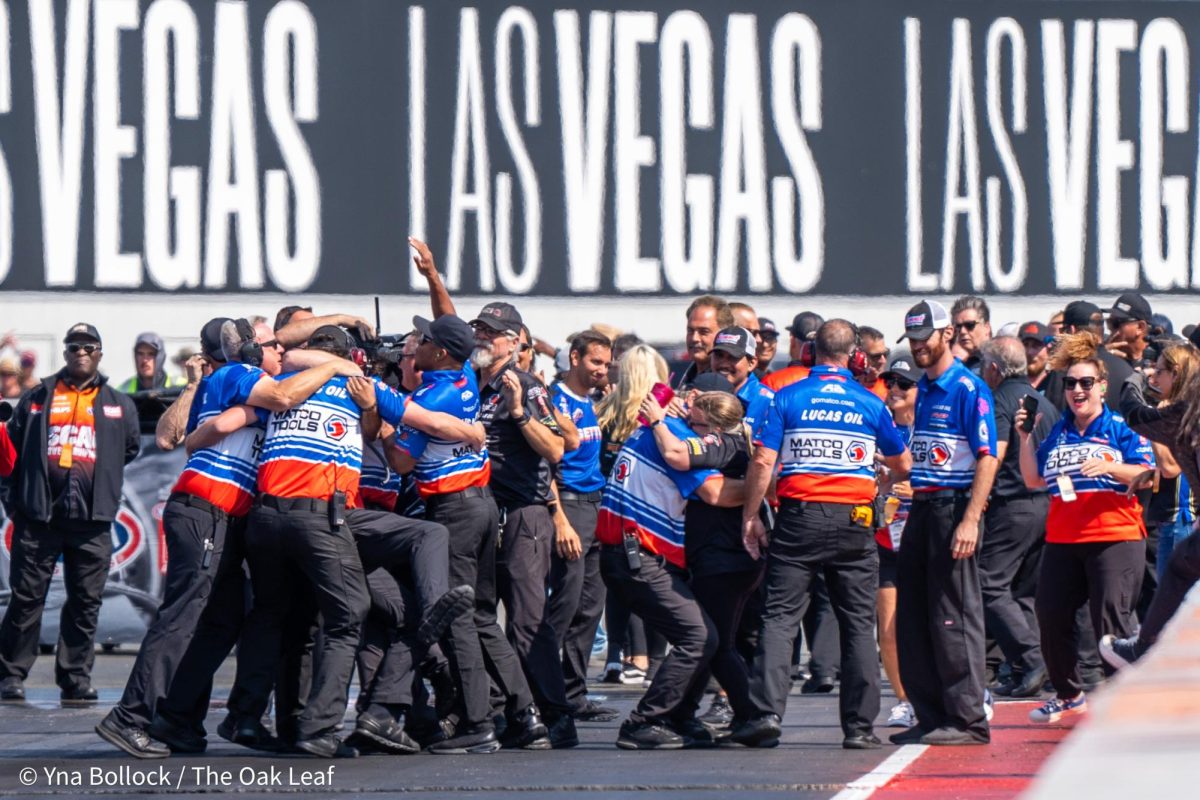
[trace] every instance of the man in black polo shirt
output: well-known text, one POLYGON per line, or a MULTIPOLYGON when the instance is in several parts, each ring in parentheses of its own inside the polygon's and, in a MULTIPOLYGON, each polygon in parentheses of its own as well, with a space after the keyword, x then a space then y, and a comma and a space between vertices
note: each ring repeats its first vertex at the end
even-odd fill
POLYGON ((479 371, 481 420, 487 431, 487 446, 491 463, 491 488, 501 512, 501 539, 497 570, 498 589, 508 614, 508 633, 550 731, 550 742, 557 747, 569 747, 579 743, 566 695, 561 660, 552 625, 546 614, 546 588, 555 536, 552 488, 553 468, 563 457, 564 443, 553 413, 548 391, 535 377, 516 368, 517 343, 523 322, 517 309, 506 302, 487 303, 472 324, 476 334, 476 347, 471 362, 479 371))
POLYGON ((1035 441, 1044 441, 1060 414, 1029 382, 1024 344, 1013 337, 999 337, 984 343, 980 350, 981 375, 993 392, 999 466, 986 514, 979 563, 986 634, 997 643, 1013 669, 1012 679, 995 691, 999 694, 1022 698, 1037 697, 1046 678, 1033 604, 1049 503, 1047 489, 1028 490, 1019 469, 1019 445, 1014 419, 1025 395, 1037 399, 1040 418, 1034 428, 1035 441))

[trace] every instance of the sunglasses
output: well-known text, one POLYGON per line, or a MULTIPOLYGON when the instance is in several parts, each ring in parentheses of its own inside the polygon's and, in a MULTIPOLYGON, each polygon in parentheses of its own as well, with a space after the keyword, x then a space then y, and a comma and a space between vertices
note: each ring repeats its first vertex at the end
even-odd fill
POLYGON ((890 350, 886 350, 876 353, 864 353, 867 359, 873 362, 878 362, 885 361, 890 354, 890 350))
POLYGON ((273 349, 281 347, 278 341, 273 339, 268 341, 261 344, 261 346, 264 350, 269 349, 273 349))
POLYGON ((889 376, 884 382, 886 387, 890 389, 897 386, 903 391, 907 391, 912 389, 917 386, 916 382, 901 377, 889 376))
POLYGON ((962 330, 968 332, 973 332, 978 325, 980 324, 979 321, 964 321, 966 322, 956 323, 953 326, 955 330, 962 330))
POLYGON ((71 343, 66 346, 67 351, 73 354, 77 354, 81 351, 90 356, 101 349, 100 344, 94 344, 90 343, 86 344, 76 343, 71 343))
POLYGON ((533 349, 533 345, 529 343, 520 343, 519 348, 520 352, 526 352, 533 349))
POLYGON ((1066 376, 1063 380, 1064 387, 1069 391, 1074 391, 1077 385, 1085 391, 1089 391, 1095 386, 1099 379, 1094 377, 1074 378, 1066 376))

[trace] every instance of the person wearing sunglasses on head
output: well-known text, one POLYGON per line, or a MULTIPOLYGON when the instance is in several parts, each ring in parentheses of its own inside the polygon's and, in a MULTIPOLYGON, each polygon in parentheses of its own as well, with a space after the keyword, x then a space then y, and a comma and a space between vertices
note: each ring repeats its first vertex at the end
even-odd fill
POLYGON ((18 456, 6 505, 13 520, 10 574, 11 599, 0 627, 0 699, 24 700, 23 682, 37 657, 44 604, 59 557, 63 557, 66 594, 58 636, 55 676, 64 703, 95 703, 98 696, 90 681, 98 616, 112 554, 111 526, 121 503, 125 467, 140 451, 138 414, 130 397, 112 387, 98 369, 103 355, 101 337, 94 325, 82 322, 69 328, 64 338, 66 366, 21 396, 7 430, 18 456))
POLYGON ((1076 609, 1087 603, 1096 635, 1130 636, 1134 625, 1134 603, 1139 593, 1145 556, 1143 509, 1136 496, 1128 490, 1155 466, 1150 442, 1132 431, 1123 418, 1107 409, 1104 402, 1108 374, 1098 354, 1100 339, 1089 331, 1063 337, 1052 359, 1052 367, 1065 372, 1064 382, 1067 404, 1063 416, 1040 442, 1024 428, 1028 413, 1023 407, 1013 420, 1021 438, 1020 467, 1025 485, 1032 490, 1048 487, 1051 496, 1036 607, 1043 656, 1055 696, 1029 714, 1032 723, 1049 724, 1085 712, 1088 707, 1078 666, 1079 654, 1076 631, 1076 609))
POLYGON ((980 362, 979 351, 983 344, 993 336, 990 324, 990 311, 986 302, 978 296, 964 295, 957 299, 951 309, 951 315, 953 323, 953 346, 955 353, 969 370, 978 375, 980 371, 980 362))
POLYGON ((985 516, 985 531, 979 557, 986 634, 995 641, 1012 670, 1007 680, 996 680, 1001 658, 989 655, 988 670, 992 690, 998 695, 1022 698, 1039 696, 1046 677, 1037 625, 1033 612, 1049 499, 1046 488, 1029 489, 1024 483, 1019 466, 1020 441, 1013 421, 1023 402, 1035 403, 1038 419, 1034 429, 1034 440, 1043 441, 1060 416, 1055 407, 1030 384, 1025 354, 1031 345, 1010 337, 996 337, 981 348, 982 376, 994 394, 999 468, 985 516))

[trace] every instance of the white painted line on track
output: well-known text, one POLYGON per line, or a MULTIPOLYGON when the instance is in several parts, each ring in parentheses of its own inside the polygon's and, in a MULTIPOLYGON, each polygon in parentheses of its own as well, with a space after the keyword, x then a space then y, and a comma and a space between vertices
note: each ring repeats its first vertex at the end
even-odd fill
POLYGON ((916 760, 928 749, 929 745, 904 745, 870 772, 847 784, 846 788, 834 796, 833 800, 866 800, 877 790, 881 788, 916 760))

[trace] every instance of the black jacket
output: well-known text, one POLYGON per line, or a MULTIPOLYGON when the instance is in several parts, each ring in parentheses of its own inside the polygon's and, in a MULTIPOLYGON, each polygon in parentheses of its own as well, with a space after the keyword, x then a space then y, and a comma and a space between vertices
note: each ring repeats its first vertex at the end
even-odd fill
MULTIPOLYGON (((10 479, 9 501, 20 514, 31 520, 47 522, 52 518, 52 502, 47 460, 48 436, 47 419, 55 385, 67 374, 64 369, 23 394, 7 427, 18 455, 16 468, 10 479)), ((125 465, 134 459, 140 450, 138 413, 131 397, 113 389, 100 374, 98 392, 93 406, 96 437, 96 460, 91 508, 93 521, 114 521, 120 503, 125 465), (115 418, 102 410, 106 407, 120 407, 120 416, 115 418)))
POLYGON ((1183 474, 1191 487, 1200 487, 1200 466, 1197 462, 1197 452, 1180 434, 1185 402, 1177 401, 1160 410, 1146 403, 1143 392, 1144 376, 1136 372, 1122 384, 1121 413, 1132 430, 1152 441, 1166 446, 1177 461, 1183 474))

